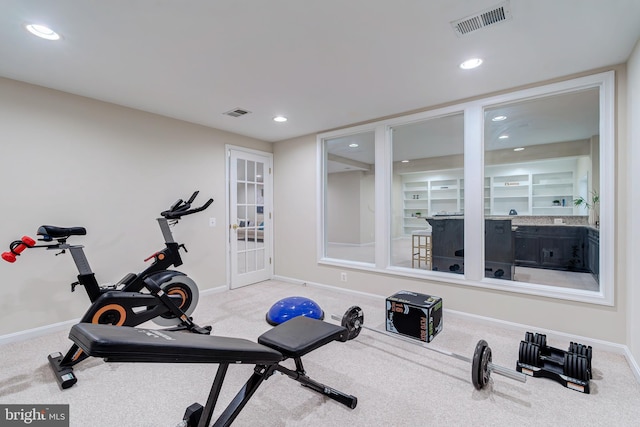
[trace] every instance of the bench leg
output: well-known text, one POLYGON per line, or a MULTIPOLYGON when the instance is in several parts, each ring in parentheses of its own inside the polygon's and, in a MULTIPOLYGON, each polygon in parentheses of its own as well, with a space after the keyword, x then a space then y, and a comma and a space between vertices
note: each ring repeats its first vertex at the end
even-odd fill
POLYGON ((219 365, 207 402, 202 414, 198 423, 198 427, 205 427, 209 426, 215 406, 217 402, 222 386, 228 367, 228 363, 224 363, 219 365))
POLYGON ((308 377, 303 369, 301 360, 298 358, 295 359, 296 367, 296 372, 280 365, 275 365, 275 370, 283 373, 289 377, 299 382, 304 386, 309 388, 334 400, 352 409, 356 408, 357 402, 357 397, 347 394, 337 390, 315 381, 308 377))
POLYGON ((272 375, 273 371, 278 365, 265 366, 257 365, 254 370, 254 373, 240 390, 224 411, 211 427, 229 427, 252 396, 265 379, 272 375))
MULTIPOLYGON (((211 427, 229 427, 255 393, 260 385, 276 371, 280 372, 297 381, 306 387, 330 398, 352 409, 357 406, 357 398, 310 379, 305 373, 300 359, 296 357, 296 370, 291 370, 279 364, 265 366, 256 364, 255 371, 211 427)), ((229 364, 220 364, 205 407, 198 423, 198 427, 208 427, 212 417, 229 364)))

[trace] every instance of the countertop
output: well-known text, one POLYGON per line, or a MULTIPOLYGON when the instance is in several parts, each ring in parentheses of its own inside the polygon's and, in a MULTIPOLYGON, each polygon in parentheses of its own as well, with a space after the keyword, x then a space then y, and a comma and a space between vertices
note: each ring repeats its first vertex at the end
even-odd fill
MULTIPOLYGON (((588 216, 538 216, 516 215, 511 216, 506 215, 504 216, 486 216, 485 219, 490 220, 511 220, 513 226, 577 226, 586 227, 598 230, 596 227, 588 223, 588 216), (562 220, 561 224, 555 223, 556 218, 562 220)), ((444 216, 424 217, 428 221, 432 220, 455 219, 464 219, 464 215, 450 215, 452 216, 442 215, 444 216)))

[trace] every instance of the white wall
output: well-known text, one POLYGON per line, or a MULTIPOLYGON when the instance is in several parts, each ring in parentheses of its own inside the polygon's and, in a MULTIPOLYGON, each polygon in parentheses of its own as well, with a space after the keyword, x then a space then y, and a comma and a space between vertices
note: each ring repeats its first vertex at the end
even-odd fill
MULTIPOLYGON (((421 279, 404 278, 360 270, 350 271, 348 283, 340 282, 340 272, 346 268, 318 264, 315 226, 318 220, 316 210, 310 208, 316 205, 318 198, 317 191, 318 165, 316 139, 315 134, 290 140, 276 142, 274 148, 274 185, 276 192, 274 203, 279 211, 274 220, 276 254, 275 275, 301 280, 348 288, 353 290, 387 296, 399 290, 407 289, 443 297, 445 306, 450 309, 561 332, 619 343, 625 343, 627 339, 627 286, 633 286, 626 278, 626 266, 616 261, 615 305, 611 307, 580 303, 438 282, 421 279), (287 194, 301 195, 294 203, 287 194)), ((618 117, 618 145, 625 148, 628 144, 625 136, 626 116, 626 83, 623 72, 618 74, 618 85, 619 91, 617 103, 618 117)), ((627 247, 627 230, 616 227, 616 255, 620 260, 627 247)), ((626 180, 628 171, 624 156, 619 151, 617 159, 617 180, 626 180)), ((620 205, 617 216, 618 223, 624 215, 626 193, 616 194, 620 205)), ((345 309, 351 304, 345 300, 345 309)), ((634 307, 640 307, 638 300, 634 307)))
POLYGON ((629 313, 627 323, 629 325, 627 337, 628 345, 636 361, 640 361, 640 303, 640 268, 638 264, 638 254, 640 254, 640 171, 638 167, 640 163, 640 40, 635 47, 627 65, 628 79, 628 109, 627 113, 628 133, 628 146, 626 167, 629 172, 626 179, 629 186, 629 190, 626 198, 629 204, 625 213, 628 220, 624 234, 628 236, 626 249, 626 281, 628 288, 628 295, 627 304, 629 313))
POLYGON ((360 184, 362 172, 357 171, 329 174, 327 179, 328 183, 327 202, 329 208, 327 214, 327 224, 328 222, 327 236, 328 242, 333 243, 358 245, 360 242, 360 231, 358 227, 353 227, 358 223, 358 219, 360 215, 360 184), (353 218, 353 221, 345 221, 345 218, 353 218))
POLYGON ((327 176, 327 204, 328 208, 327 217, 327 241, 331 243, 359 245, 374 243, 374 204, 375 200, 374 179, 374 174, 362 171, 346 172, 332 173, 327 176))
MULTIPOLYGON (((176 240, 186 244, 189 252, 183 255, 184 265, 178 269, 190 275, 202 289, 226 285, 225 202, 225 143, 271 151, 272 144, 208 128, 6 79, 0 78, 0 211, 0 252, 7 250, 10 242, 26 234, 34 237, 40 224, 87 227, 87 236, 70 238, 69 243, 83 244, 90 264, 99 282, 116 282, 128 272, 138 272, 145 267, 143 259, 163 247, 163 239, 155 219, 178 198, 186 198, 196 189, 200 190, 199 203, 211 196, 216 200, 207 211, 184 219, 173 229, 176 240), (208 217, 217 217, 218 227, 209 229, 208 217)), ((81 287, 71 294, 69 284, 76 280, 77 271, 69 254, 57 256, 42 249, 27 250, 14 264, 0 262, 3 296, 0 300, 0 335, 81 317, 88 306, 88 298, 81 287)))
POLYGON ((375 174, 371 172, 363 172, 361 176, 360 185, 360 210, 359 214, 360 230, 360 235, 359 239, 361 244, 373 244, 375 241, 375 195, 375 174))

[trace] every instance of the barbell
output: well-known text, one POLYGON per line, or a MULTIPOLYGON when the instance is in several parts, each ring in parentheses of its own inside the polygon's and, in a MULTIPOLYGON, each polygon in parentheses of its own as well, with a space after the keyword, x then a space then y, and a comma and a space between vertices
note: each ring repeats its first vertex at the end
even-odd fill
POLYGON ((487 342, 483 339, 479 340, 475 348, 472 358, 430 346, 416 340, 399 335, 376 329, 364 325, 364 312, 359 306, 351 306, 341 318, 335 315, 331 315, 332 319, 341 321, 341 325, 347 329, 347 340, 355 339, 360 333, 362 329, 364 329, 414 344, 432 351, 464 361, 472 364, 472 369, 471 376, 474 387, 479 390, 485 387, 489 383, 491 372, 522 382, 526 382, 526 375, 518 371, 503 367, 492 363, 492 352, 487 342))

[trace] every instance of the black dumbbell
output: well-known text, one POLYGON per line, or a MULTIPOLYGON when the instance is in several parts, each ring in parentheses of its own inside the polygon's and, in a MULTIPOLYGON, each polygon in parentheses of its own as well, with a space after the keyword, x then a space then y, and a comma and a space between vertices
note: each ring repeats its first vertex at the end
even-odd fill
POLYGON ((569 346, 568 352, 577 354, 585 357, 587 366, 586 368, 590 378, 592 377, 591 361, 592 359, 592 347, 583 345, 578 343, 571 342, 569 346))
POLYGON ((537 334, 539 333, 534 334, 531 332, 526 332, 525 337, 525 341, 532 342, 537 344, 543 349, 547 348, 546 347, 546 335, 544 334, 537 334))
POLYGON ((578 380, 587 382, 590 378, 590 373, 588 369, 588 362, 586 357, 575 353, 565 353, 564 360, 564 375, 578 380))
POLYGON ((540 347, 536 344, 532 342, 521 341, 519 351, 519 362, 525 364, 534 366, 539 367, 541 366, 540 347))

